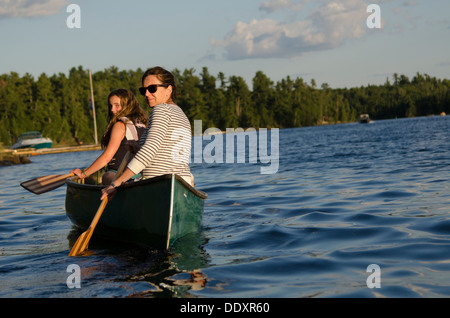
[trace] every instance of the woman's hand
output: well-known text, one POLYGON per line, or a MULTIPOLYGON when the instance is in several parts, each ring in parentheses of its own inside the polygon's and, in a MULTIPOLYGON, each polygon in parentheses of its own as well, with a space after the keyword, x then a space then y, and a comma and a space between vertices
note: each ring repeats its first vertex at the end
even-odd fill
POLYGON ((81 179, 87 178, 86 177, 85 173, 80 169, 78 168, 71 171, 71 173, 73 173, 81 179))
POLYGON ((102 195, 100 199, 100 200, 104 200, 107 197, 112 199, 117 190, 112 186, 110 185, 102 189, 102 195))

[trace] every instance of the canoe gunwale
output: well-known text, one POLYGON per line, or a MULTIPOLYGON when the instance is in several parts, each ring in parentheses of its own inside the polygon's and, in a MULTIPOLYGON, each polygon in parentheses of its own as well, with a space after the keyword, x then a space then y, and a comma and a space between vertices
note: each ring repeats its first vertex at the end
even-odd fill
MULTIPOLYGON (((128 182, 121 185, 118 189, 119 192, 121 188, 131 188, 141 186, 143 186, 147 184, 156 182, 160 181, 164 179, 171 179, 173 174, 167 174, 165 175, 159 176, 151 178, 133 182, 128 182)), ((73 177, 66 180, 66 184, 72 187, 81 188, 87 189, 96 190, 106 187, 101 185, 82 184, 74 181, 80 179, 77 177, 73 177)), ((205 200, 208 196, 206 193, 193 187, 188 183, 181 177, 175 174, 175 179, 182 183, 188 190, 198 197, 205 200)))

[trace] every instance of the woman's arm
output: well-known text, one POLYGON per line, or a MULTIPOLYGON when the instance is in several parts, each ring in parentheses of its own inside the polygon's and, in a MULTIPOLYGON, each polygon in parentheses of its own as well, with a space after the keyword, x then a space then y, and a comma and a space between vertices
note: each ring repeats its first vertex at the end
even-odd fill
POLYGON ((116 187, 120 186, 120 185, 128 180, 136 174, 128 168, 121 174, 122 175, 112 182, 113 185, 114 183, 114 187, 111 185, 107 186, 107 187, 102 189, 102 195, 100 199, 101 200, 102 200, 115 191, 116 191, 116 187))
POLYGON ((115 154, 119 148, 122 141, 125 135, 126 130, 124 122, 117 121, 112 128, 110 140, 106 148, 102 154, 83 172, 79 169, 75 169, 71 171, 81 178, 84 178, 94 173, 102 168, 111 161, 115 154))

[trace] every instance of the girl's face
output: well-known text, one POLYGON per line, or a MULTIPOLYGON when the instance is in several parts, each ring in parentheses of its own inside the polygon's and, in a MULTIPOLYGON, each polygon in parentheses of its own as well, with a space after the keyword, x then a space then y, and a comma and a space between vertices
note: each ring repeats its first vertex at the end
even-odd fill
POLYGON ((122 108, 120 101, 120 98, 117 96, 111 96, 109 100, 109 104, 111 105, 111 111, 115 116, 122 108))
MULTIPOLYGON (((165 87, 157 87, 157 88, 156 92, 152 93, 150 93, 147 89, 145 94, 145 98, 149 106, 152 107, 162 103, 167 103, 171 98, 172 90, 172 86, 168 86, 167 88, 165 87)), ((144 87, 148 87, 150 85, 158 84, 162 84, 162 83, 158 78, 156 75, 148 75, 144 80, 143 85, 144 87)))

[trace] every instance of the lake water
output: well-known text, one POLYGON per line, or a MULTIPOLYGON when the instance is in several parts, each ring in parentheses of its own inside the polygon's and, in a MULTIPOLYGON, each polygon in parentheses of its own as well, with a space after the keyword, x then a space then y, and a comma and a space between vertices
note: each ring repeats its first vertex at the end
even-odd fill
POLYGON ((67 256, 74 241, 80 233, 74 229, 65 214, 65 187, 37 196, 21 188, 19 183, 38 176, 67 173, 73 168, 87 166, 99 155, 99 151, 46 155, 31 157, 32 164, 0 167, 0 298, 17 297, 21 298, 74 297, 224 298, 371 297, 450 297, 450 145, 449 141, 450 117, 430 117, 379 121, 369 124, 347 124, 279 130, 279 168, 277 173, 266 175, 260 174, 260 164, 191 164, 197 187, 207 193, 202 232, 181 239, 168 252, 125 246, 119 246, 92 238, 89 257, 71 258, 67 256), (81 288, 68 288, 67 280, 71 273, 66 270, 73 263, 81 268, 81 288), (377 264, 379 271, 367 271, 370 264, 377 264))

